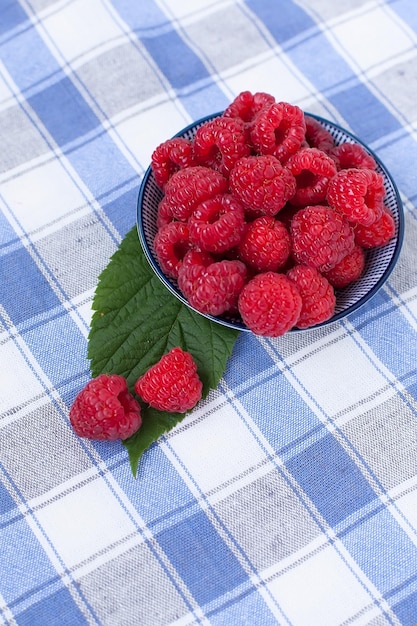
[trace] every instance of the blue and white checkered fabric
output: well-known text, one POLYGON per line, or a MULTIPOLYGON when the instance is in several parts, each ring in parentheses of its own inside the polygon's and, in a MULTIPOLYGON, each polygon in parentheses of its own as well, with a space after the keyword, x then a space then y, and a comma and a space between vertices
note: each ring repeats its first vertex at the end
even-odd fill
POLYGON ((417 2, 405 0, 0 0, 0 623, 15 626, 190 626, 196 624, 218 626, 416 626, 417 616, 417 2), (126 452, 119 443, 102 444, 78 439, 69 427, 68 408, 90 376, 86 352, 92 298, 99 274, 125 233, 134 225, 138 187, 155 146, 197 118, 221 109, 242 90, 263 91, 339 123, 371 146, 393 175, 405 205, 405 239, 399 262, 381 292, 352 316, 321 331, 289 334, 275 341, 242 334, 218 389, 180 425, 150 449, 140 463, 137 481, 131 475, 126 452))

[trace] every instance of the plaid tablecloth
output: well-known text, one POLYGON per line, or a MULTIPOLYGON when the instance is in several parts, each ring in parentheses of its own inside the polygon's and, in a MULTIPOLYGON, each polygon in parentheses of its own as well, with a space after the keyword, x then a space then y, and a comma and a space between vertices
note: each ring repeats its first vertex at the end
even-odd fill
POLYGON ((417 625, 417 2, 409 0, 0 0, 0 624, 24 626, 79 625, 127 626, 204 625, 221 626, 374 626, 417 625), (139 184, 155 146, 197 118, 222 109, 242 90, 263 91, 341 124, 367 143, 391 171, 405 206, 405 239, 398 264, 380 293, 349 318, 325 328, 272 340, 241 334, 220 384, 196 410, 144 455, 135 480, 121 443, 95 443, 77 438, 68 424, 69 406, 91 376, 86 353, 92 300, 99 275, 126 232, 134 225, 139 184))

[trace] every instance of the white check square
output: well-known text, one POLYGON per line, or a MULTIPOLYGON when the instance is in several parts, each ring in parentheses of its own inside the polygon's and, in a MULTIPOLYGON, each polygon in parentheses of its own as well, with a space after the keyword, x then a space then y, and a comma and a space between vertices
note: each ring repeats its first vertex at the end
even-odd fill
POLYGON ((106 4, 98 0, 76 0, 62 5, 60 9, 43 19, 43 24, 54 44, 62 54, 66 61, 73 60, 91 50, 97 48, 102 44, 106 44, 113 39, 119 38, 124 35, 106 8, 106 4))
POLYGON ((363 412, 366 402, 373 403, 378 400, 378 396, 387 386, 387 381, 370 359, 375 357, 370 353, 369 359, 351 336, 347 335, 327 345, 294 365, 292 370, 297 381, 307 393, 313 405, 317 405, 325 412, 326 416, 332 417, 340 413, 351 411, 357 406, 363 412))
POLYGON ((345 50, 345 56, 353 60, 356 65, 363 71, 385 63, 392 58, 396 64, 398 55, 412 49, 414 45, 410 38, 400 26, 396 19, 390 15, 390 11, 387 7, 383 8, 380 6, 351 17, 348 21, 344 21, 334 26, 332 30, 334 35, 345 50))
MULTIPOLYGON (((216 408, 214 402, 210 406, 206 405, 202 419, 193 424, 191 428, 179 429, 169 440, 171 446, 190 474, 204 492, 214 489, 246 471, 264 460, 265 456, 257 442, 232 405, 228 403, 224 406, 221 401, 216 408)), ((198 411, 194 411, 193 415, 194 419, 198 416, 198 411)))
POLYGON ((350 619, 370 604, 372 600, 356 576, 332 546, 325 548, 318 553, 290 568, 282 574, 273 579, 267 586, 286 616, 288 621, 293 626, 303 626, 316 624, 322 626, 336 626, 343 623, 348 623, 350 619))
POLYGON ((126 145, 139 161, 145 170, 150 164, 151 156, 155 148, 160 144, 177 133, 189 123, 172 102, 166 102, 154 106, 144 111, 139 112, 131 117, 118 123, 114 120, 117 126, 117 131, 124 144, 126 145))
POLYGON ((286 64, 281 58, 275 57, 267 59, 259 59, 259 63, 250 67, 242 67, 238 74, 227 78, 225 81, 234 93, 238 94, 242 91, 248 90, 253 93, 258 92, 272 93, 277 101, 291 102, 293 104, 298 104, 310 98, 313 89, 309 86, 306 79, 299 75, 298 70, 293 66, 289 60, 286 64))
POLYGON ((37 511, 36 516, 45 533, 68 569, 74 567, 88 559, 109 548, 136 532, 136 528, 123 509, 110 489, 102 479, 95 480, 63 496, 37 511))
POLYGON ((87 201, 85 196, 81 192, 79 186, 80 181, 75 173, 73 179, 60 162, 56 160, 40 165, 2 184, 2 195, 6 203, 13 208, 13 213, 25 231, 30 232, 77 210, 86 205, 87 201))

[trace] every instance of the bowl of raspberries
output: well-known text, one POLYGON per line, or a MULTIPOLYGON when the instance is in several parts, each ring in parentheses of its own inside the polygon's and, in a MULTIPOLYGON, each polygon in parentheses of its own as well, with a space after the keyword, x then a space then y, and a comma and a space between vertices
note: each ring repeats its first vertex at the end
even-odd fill
POLYGON ((278 101, 269 93, 244 91, 239 94, 225 110, 199 120, 156 147, 139 190, 137 221, 140 242, 152 269, 171 292, 193 310, 223 325, 267 337, 277 337, 289 332, 315 328, 335 322, 357 310, 383 286, 397 261, 403 240, 404 214, 397 188, 385 166, 371 150, 351 133, 337 125, 287 102, 278 101))

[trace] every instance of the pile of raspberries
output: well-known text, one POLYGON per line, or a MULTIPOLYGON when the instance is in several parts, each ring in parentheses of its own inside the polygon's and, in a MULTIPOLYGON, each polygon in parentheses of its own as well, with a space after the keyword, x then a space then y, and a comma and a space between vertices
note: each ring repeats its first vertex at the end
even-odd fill
POLYGON ((164 193, 157 212, 157 231, 153 246, 161 270, 174 281, 192 307, 204 314, 238 316, 254 334, 272 337, 280 336, 293 328, 309 328, 330 319, 334 313, 336 301, 335 290, 342 289, 360 277, 364 271, 366 250, 386 244, 395 235, 395 224, 392 214, 384 202, 385 193, 384 182, 373 157, 360 144, 347 142, 336 145, 332 136, 317 120, 292 104, 277 101, 268 93, 243 91, 235 98, 222 114, 203 123, 196 131, 192 139, 177 137, 165 140, 152 153, 151 166, 155 180, 164 193))

